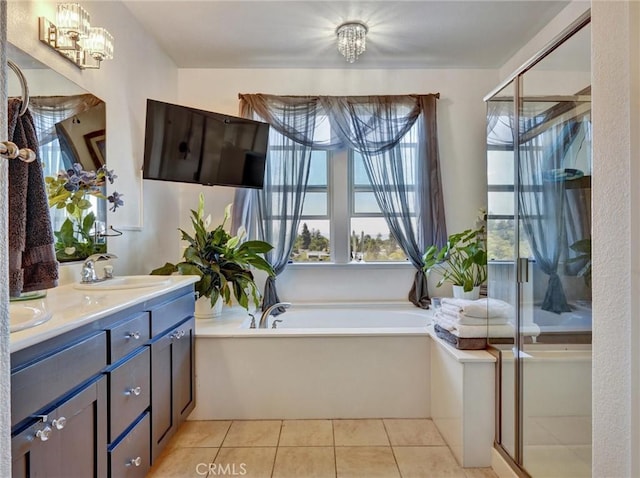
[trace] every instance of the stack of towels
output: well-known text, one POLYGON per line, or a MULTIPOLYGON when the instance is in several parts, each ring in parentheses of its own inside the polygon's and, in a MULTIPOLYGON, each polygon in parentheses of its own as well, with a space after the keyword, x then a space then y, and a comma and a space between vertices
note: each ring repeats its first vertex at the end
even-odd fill
MULTIPOLYGON (((511 320, 514 316, 514 308, 508 303, 494 298, 484 298, 476 300, 470 300, 450 298, 442 298, 441 306, 434 315, 433 324, 459 338, 514 337, 514 328, 511 320)), ((530 324, 522 331, 527 335, 538 335, 539 330, 535 324, 530 324)))

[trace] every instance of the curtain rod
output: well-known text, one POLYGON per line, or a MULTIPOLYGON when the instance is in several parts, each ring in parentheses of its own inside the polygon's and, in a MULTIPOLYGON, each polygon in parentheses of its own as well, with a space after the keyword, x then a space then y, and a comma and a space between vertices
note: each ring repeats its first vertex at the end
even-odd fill
MULTIPOLYGON (((404 96, 427 96, 432 95, 439 99, 441 94, 439 93, 418 94, 396 95, 337 95, 333 96, 329 95, 274 95, 262 93, 256 93, 261 95, 278 96, 285 96, 291 98, 303 98, 326 97, 342 97, 365 98, 375 96, 399 97, 404 96)), ((238 93, 238 99, 241 99, 243 95, 248 95, 251 93, 238 93)))

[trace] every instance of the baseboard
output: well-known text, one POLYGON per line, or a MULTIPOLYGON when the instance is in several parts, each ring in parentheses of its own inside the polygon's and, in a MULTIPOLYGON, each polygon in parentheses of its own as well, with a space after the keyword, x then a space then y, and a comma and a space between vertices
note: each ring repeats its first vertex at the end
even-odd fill
POLYGON ((491 466, 496 474, 500 478, 519 478, 518 474, 514 471, 495 448, 492 448, 491 466))

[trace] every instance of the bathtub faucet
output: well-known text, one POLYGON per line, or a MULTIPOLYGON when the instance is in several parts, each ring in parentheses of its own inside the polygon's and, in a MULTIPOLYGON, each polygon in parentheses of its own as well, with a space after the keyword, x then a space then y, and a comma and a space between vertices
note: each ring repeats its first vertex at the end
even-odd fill
POLYGON ((273 310, 281 307, 287 309, 293 304, 286 302, 280 302, 270 306, 262 313, 259 324, 258 328, 267 328, 268 318, 273 310))

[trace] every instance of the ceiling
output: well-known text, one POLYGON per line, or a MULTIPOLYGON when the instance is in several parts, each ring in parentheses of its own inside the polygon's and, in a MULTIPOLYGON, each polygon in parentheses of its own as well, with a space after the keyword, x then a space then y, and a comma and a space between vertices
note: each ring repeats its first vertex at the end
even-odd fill
POLYGON ((527 0, 413 1, 257 1, 123 0, 124 4, 180 68, 476 68, 499 68, 570 2, 566 1, 527 0), (368 25, 367 50, 355 64, 348 64, 337 51, 335 29, 341 22, 360 19, 368 25))

